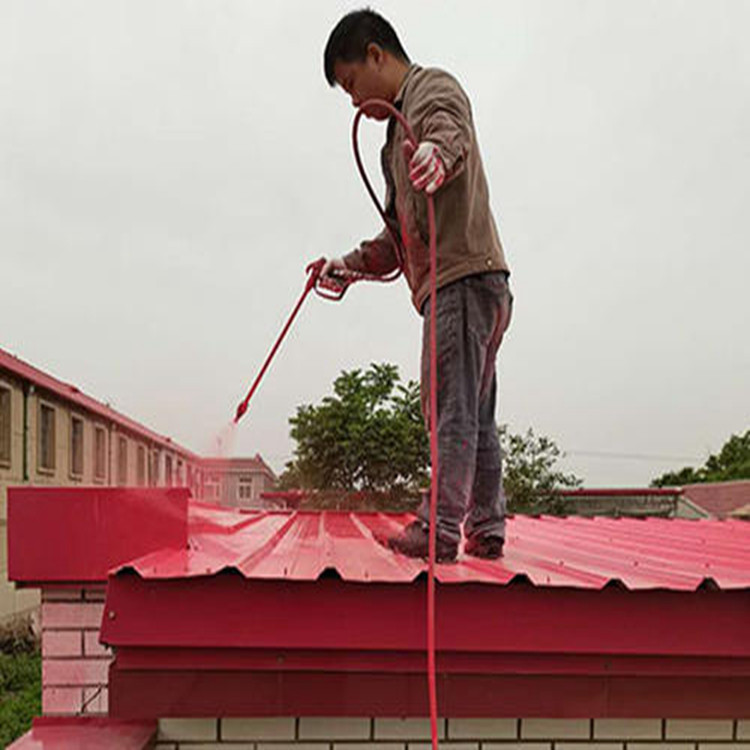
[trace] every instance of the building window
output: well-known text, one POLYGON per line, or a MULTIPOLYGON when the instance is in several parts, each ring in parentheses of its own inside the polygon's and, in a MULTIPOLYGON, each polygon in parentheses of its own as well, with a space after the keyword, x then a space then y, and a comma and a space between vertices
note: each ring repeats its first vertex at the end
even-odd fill
POLYGON ((94 479, 100 481, 105 481, 107 476, 106 445, 106 433, 104 428, 96 426, 94 434, 95 438, 94 453, 94 479))
POLYGON ((241 500, 248 500, 252 499, 252 488, 253 480, 251 475, 240 475, 238 485, 238 498, 241 500))
POLYGON ((125 486, 127 482, 128 462, 128 450, 127 439, 121 435, 118 439, 117 462, 117 484, 120 486, 125 486))
POLYGON ((157 450, 153 450, 150 455, 149 470, 149 485, 153 487, 158 486, 159 476, 159 453, 157 450))
POLYGON ((183 483, 182 480, 182 476, 183 464, 182 460, 178 459, 177 463, 176 480, 176 485, 181 487, 183 483))
POLYGON ((55 455, 56 451, 55 428, 55 408, 40 402, 38 416, 38 466, 41 471, 48 472, 53 472, 55 468, 55 455))
POLYGON ((172 457, 166 454, 165 459, 165 482, 166 486, 172 486, 173 482, 172 465, 172 457))
POLYGON ((9 468, 11 461, 11 389, 0 384, 0 464, 9 468))
POLYGON ((138 486, 144 486, 146 482, 146 452, 144 446, 138 444, 137 451, 137 482, 138 486))
POLYGON ((209 474, 205 476, 204 491, 205 500, 218 500, 220 497, 220 480, 218 476, 209 474))
POLYGON ((186 484, 188 488, 192 491, 194 488, 193 484, 194 480, 193 470, 192 466, 188 463, 186 471, 187 475, 186 484))
POLYGON ((71 415, 70 422, 70 472, 73 477, 79 478, 83 475, 84 469, 84 422, 82 418, 71 415))

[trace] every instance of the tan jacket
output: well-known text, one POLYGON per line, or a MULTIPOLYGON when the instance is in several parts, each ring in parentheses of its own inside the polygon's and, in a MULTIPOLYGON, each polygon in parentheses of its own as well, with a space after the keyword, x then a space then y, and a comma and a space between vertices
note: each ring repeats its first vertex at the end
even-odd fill
MULTIPOLYGON (((446 167, 447 179, 434 195, 437 234, 438 288, 469 275, 496 270, 509 270, 489 204, 489 192, 476 137, 469 100, 460 85, 449 73, 436 69, 425 69, 412 65, 407 73, 394 103, 403 113, 414 132, 417 141, 430 140, 438 145, 446 167)), ((405 253, 405 272, 415 306, 419 312, 429 293, 429 244, 426 197, 412 189, 408 175, 408 165, 402 150, 404 133, 392 117, 388 123, 386 142, 381 152, 381 161, 386 183, 386 213, 401 237, 405 253)), ((385 228, 376 238, 362 242, 359 248, 343 257, 348 268, 379 275, 393 270, 399 265, 391 237, 385 228)))

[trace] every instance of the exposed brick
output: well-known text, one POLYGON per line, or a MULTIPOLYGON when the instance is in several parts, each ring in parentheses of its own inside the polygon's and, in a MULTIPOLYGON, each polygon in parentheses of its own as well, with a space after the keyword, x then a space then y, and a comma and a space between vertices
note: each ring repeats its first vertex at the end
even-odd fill
POLYGON ((43 630, 50 628, 85 628, 98 629, 101 623, 104 605, 100 603, 86 603, 48 602, 42 604, 42 626, 43 630))
MULTIPOLYGON (((294 742, 279 742, 277 743, 257 743, 256 750, 330 750, 331 747, 330 743, 294 742)), ((368 750, 369 744, 361 746, 362 750, 368 750)), ((230 748, 234 749, 234 745, 227 745, 226 750, 230 748)))
MULTIPOLYGON (((179 750, 255 750, 255 744, 242 742, 238 743, 230 742, 180 742, 178 746, 179 750)), ((329 746, 323 746, 326 748, 329 746)))
POLYGON ((515 739, 517 735, 518 720, 514 719, 490 719, 465 718, 461 719, 449 719, 447 726, 447 735, 449 739, 515 739))
POLYGON ((621 739, 625 740, 650 739, 661 739, 662 733, 662 719, 594 719, 594 739, 621 739))
POLYGON ((42 654, 44 658, 55 657, 80 657, 82 654, 82 637, 80 631, 58 631, 48 630, 43 633, 42 644, 42 654))
POLYGON ((42 680, 44 686, 63 686, 90 685, 94 686, 108 683, 108 675, 109 661, 100 659, 44 659, 42 666, 42 680))
POLYGON ((333 746, 333 750, 405 750, 406 746, 404 743, 369 742, 368 742, 364 745, 361 743, 335 743, 333 746))
POLYGON ((294 740, 296 720, 292 717, 272 717, 268 718, 227 718, 221 719, 221 740, 294 740))
POLYGON ((156 747, 155 745, 155 750, 178 750, 178 745, 174 743, 166 742, 167 743, 157 742, 156 747))
POLYGON ((158 740, 178 741, 187 740, 200 741, 205 740, 214 741, 218 739, 218 720, 206 718, 168 718, 159 720, 158 740))
POLYGON ((95 657, 112 657, 112 649, 99 643, 99 630, 94 631, 84 631, 84 652, 86 656, 95 657))
MULTIPOLYGON (((376 718, 374 735, 375 739, 429 740, 431 736, 430 720, 419 718, 376 718)), ((445 719, 438 719, 438 738, 445 739, 445 719)))
POLYGON ((695 743, 685 743, 671 742, 651 743, 629 742, 627 744, 627 750, 695 750, 695 743))
POLYGON ((80 588, 61 588, 57 589, 43 588, 41 594, 41 598, 42 602, 63 601, 73 602, 82 600, 83 596, 83 590, 80 588))
POLYGON ((623 750, 624 744, 620 742, 592 742, 588 743, 566 742, 555 742, 555 750, 623 750))
POLYGON ((521 743, 505 742, 501 743, 487 742, 482 742, 482 750, 551 750, 552 746, 551 742, 525 742, 521 743))
POLYGON ((737 723, 737 739, 743 740, 745 739, 750 740, 750 721, 746 720, 739 720, 737 723))
POLYGON ((710 743, 700 742, 698 746, 699 750, 750 750, 750 742, 734 742, 710 743))
POLYGON ((84 694, 83 701, 85 714, 108 714, 108 687, 90 687, 84 689, 84 694))
POLYGON ((666 723, 666 739, 680 739, 693 740, 706 739, 710 740, 733 739, 733 722, 729 720, 702 720, 680 719, 668 719, 666 723))
POLYGON ((44 715, 55 714, 71 714, 79 711, 82 703, 82 692, 81 688, 75 688, 44 687, 42 693, 42 710, 44 715))
POLYGON ((554 740, 569 739, 588 739, 590 735, 590 719, 544 719, 530 718, 521 720, 521 739, 550 739, 554 740))
MULTIPOLYGON (((479 742, 440 742, 440 746, 441 750, 479 750, 479 742)), ((408 750, 431 750, 432 746, 431 742, 410 743, 408 745, 408 750)))
POLYGON ((340 717, 336 718, 318 717, 304 717, 299 719, 299 740, 369 740, 371 735, 371 722, 370 718, 352 717, 340 717))

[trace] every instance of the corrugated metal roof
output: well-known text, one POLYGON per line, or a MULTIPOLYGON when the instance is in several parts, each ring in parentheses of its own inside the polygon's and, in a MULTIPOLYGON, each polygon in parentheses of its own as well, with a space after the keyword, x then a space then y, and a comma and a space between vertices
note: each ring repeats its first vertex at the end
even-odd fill
MULTIPOLYGON (((437 579, 442 583, 480 582, 501 585, 522 579, 539 586, 599 589, 612 584, 634 589, 694 590, 705 584, 728 590, 750 588, 750 523, 739 521, 656 519, 567 518, 514 516, 508 519, 504 558, 497 561, 484 561, 461 554, 456 564, 438 566, 437 579)), ((400 556, 381 546, 375 538, 397 531, 413 518, 407 514, 295 511, 240 512, 192 502, 189 511, 189 540, 187 549, 162 549, 126 565, 147 579, 168 579, 210 575, 230 569, 252 579, 315 580, 327 573, 355 582, 410 582, 427 570, 425 562, 400 556)))
POLYGON ((37 387, 68 401, 89 412, 116 424, 132 433, 193 460, 200 460, 197 455, 176 443, 170 438, 157 433, 80 391, 76 386, 65 383, 20 359, 0 348, 0 370, 5 370, 37 387))

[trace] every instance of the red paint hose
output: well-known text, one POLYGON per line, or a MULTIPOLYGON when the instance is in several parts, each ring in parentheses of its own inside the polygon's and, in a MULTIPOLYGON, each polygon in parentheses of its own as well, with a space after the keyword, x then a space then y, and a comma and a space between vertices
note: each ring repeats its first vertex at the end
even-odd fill
MULTIPOLYGON (((435 639, 435 568, 436 546, 436 521, 438 474, 437 412, 437 384, 436 275, 437 266, 436 229, 433 197, 426 195, 428 215, 430 270, 429 276, 430 288, 430 403, 429 411, 431 476, 428 547, 429 552, 427 608, 427 629, 428 685, 432 749, 438 750, 435 639)), ((356 163, 368 192, 392 238, 400 266, 399 270, 393 278, 397 277, 404 265, 404 253, 400 238, 393 228, 367 177, 359 154, 358 141, 358 126, 362 115, 372 108, 384 109, 399 122, 405 133, 406 138, 416 148, 418 144, 408 123, 400 111, 384 100, 371 99, 360 105, 354 120, 352 137, 356 163)))
MULTIPOLYGON (((427 607, 427 631, 428 685, 432 749, 438 750, 435 639, 435 587, 436 523, 438 475, 437 414, 437 386, 436 273, 437 267, 436 228, 433 197, 426 196, 428 215, 430 269, 429 277, 430 287, 430 403, 429 411, 431 478, 428 547, 429 553, 427 607)), ((238 422, 247 410, 248 404, 309 292, 314 289, 318 295, 328 299, 340 300, 351 283, 361 280, 392 281, 399 277, 404 265, 404 253, 400 236, 393 228, 368 178, 359 153, 358 130, 361 117, 373 108, 385 110, 398 121, 404 131, 406 139, 416 148, 418 144, 408 123, 401 113, 387 101, 372 99, 363 103, 359 108, 353 122, 352 140, 356 163, 366 188, 392 238, 399 267, 390 274, 380 275, 346 272, 339 277, 338 284, 322 279, 320 275, 325 261, 321 259, 307 266, 308 279, 303 291, 244 400, 238 405, 234 421, 238 422)))

